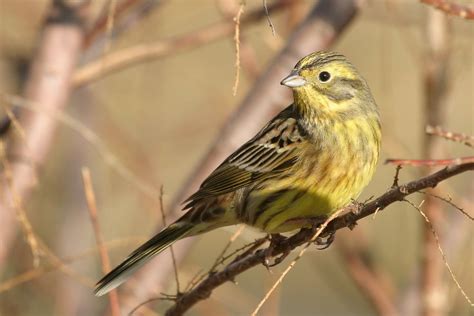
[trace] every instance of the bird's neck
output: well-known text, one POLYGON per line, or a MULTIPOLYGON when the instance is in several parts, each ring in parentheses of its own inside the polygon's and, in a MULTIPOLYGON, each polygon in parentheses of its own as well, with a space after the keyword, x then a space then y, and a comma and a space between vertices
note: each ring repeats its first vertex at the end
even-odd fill
POLYGON ((294 99, 295 109, 299 114, 302 125, 310 135, 328 128, 332 130, 333 125, 350 125, 354 123, 362 123, 362 121, 368 121, 379 129, 379 115, 375 103, 369 106, 365 105, 363 106, 354 104, 354 100, 329 101, 326 97, 317 94, 311 95, 294 93, 294 99), (319 131, 314 129, 315 124, 319 127, 319 131))

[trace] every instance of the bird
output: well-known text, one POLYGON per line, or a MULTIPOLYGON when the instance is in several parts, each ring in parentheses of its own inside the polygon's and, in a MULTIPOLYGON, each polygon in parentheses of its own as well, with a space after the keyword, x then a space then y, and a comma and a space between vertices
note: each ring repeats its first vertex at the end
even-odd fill
POLYGON ((370 181, 375 171, 381 144, 381 126, 378 108, 367 83, 348 59, 338 52, 318 51, 303 57, 280 83, 292 89, 293 102, 267 123, 257 134, 224 160, 202 183, 199 189, 184 202, 186 213, 131 253, 124 261, 98 281, 94 291, 96 296, 103 295, 120 285, 135 271, 156 255, 178 240, 210 231, 220 227, 243 223, 269 234, 284 233, 309 226, 312 219, 327 217, 357 198, 370 181))

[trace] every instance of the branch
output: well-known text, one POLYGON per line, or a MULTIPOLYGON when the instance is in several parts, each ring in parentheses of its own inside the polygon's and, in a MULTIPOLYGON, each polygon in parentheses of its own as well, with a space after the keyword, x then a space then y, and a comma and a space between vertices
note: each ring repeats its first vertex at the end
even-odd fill
MULTIPOLYGON (((307 17, 298 27, 288 40, 283 50, 274 58, 269 67, 256 82, 252 89, 242 103, 224 125, 213 144, 194 172, 189 177, 172 201, 171 208, 176 218, 180 211, 180 203, 197 188, 204 178, 228 155, 237 148, 237 146, 253 136, 274 114, 288 104, 285 101, 289 95, 287 89, 279 88, 279 82, 294 66, 301 57, 311 52, 326 49, 336 40, 351 21, 358 10, 357 1, 353 0, 320 0, 309 13, 307 17)), ((138 272, 136 285, 131 288, 137 301, 143 301, 156 290, 157 284, 161 284, 168 277, 172 267, 170 259, 166 265, 163 261, 167 259, 163 257, 161 261, 150 262, 138 272)), ((182 240, 181 244, 188 246, 192 243, 192 239, 182 240)), ((230 30, 228 34, 232 34, 234 24, 230 23, 230 30)))
MULTIPOLYGON (((44 26, 39 44, 31 66, 25 88, 24 95, 26 99, 37 102, 44 111, 60 111, 66 105, 69 95, 71 77, 81 50, 83 37, 81 12, 85 8, 80 4, 70 7, 61 1, 54 1, 44 26)), ((46 159, 49 150, 52 146, 56 127, 56 121, 45 116, 30 112, 22 116, 20 123, 25 131, 25 137, 10 143, 8 157, 15 156, 25 158, 29 163, 11 162, 12 178, 12 188, 4 185, 0 186, 0 241, 0 263, 3 263, 16 232, 17 224, 14 213, 12 190, 16 193, 22 201, 27 199, 36 183, 36 170, 46 159)))
POLYGON ((450 2, 446 0, 420 0, 421 2, 431 6, 447 14, 459 17, 465 19, 474 19, 474 8, 467 5, 462 5, 450 2))
POLYGON ((400 166, 404 165, 417 166, 442 166, 453 165, 457 164, 470 163, 474 162, 474 156, 469 156, 467 157, 463 157, 448 159, 424 159, 418 160, 420 159, 388 159, 384 162, 387 164, 391 164, 400 166))
MULTIPOLYGON (((258 250, 232 262, 219 271, 211 274, 197 285, 193 290, 183 294, 177 298, 175 304, 167 310, 166 315, 171 316, 181 315, 197 303, 209 297, 214 289, 226 282, 234 280, 238 275, 247 270, 264 262, 269 256, 274 258, 308 242, 314 235, 316 227, 312 229, 304 229, 290 237, 274 244, 271 248, 263 249, 258 250)), ((440 182, 464 172, 474 170, 474 163, 469 163, 447 167, 427 176, 400 186, 393 187, 381 196, 362 206, 360 210, 356 213, 350 212, 337 218, 328 224, 325 232, 335 231, 347 227, 352 228, 357 221, 383 209, 395 202, 403 200, 407 196, 420 190, 435 186, 440 182)), ((353 208, 349 206, 345 208, 349 210, 353 208)))
POLYGON ((426 127, 425 132, 430 135, 434 135, 456 142, 462 143, 467 146, 472 147, 474 147, 474 136, 469 135, 462 133, 457 133, 445 130, 442 127, 438 126, 434 127, 430 125, 429 125, 427 126, 426 127))
MULTIPOLYGON (((74 75, 74 85, 77 87, 90 83, 122 69, 172 54, 195 48, 203 44, 212 42, 232 34, 235 30, 235 22, 231 19, 227 19, 222 21, 215 23, 198 30, 190 32, 182 36, 159 41, 154 43, 140 44, 111 53, 78 69, 74 75)), ((256 21, 258 21, 266 15, 263 9, 258 9, 241 18, 241 27, 245 27, 256 21)), ((275 3, 269 8, 270 10, 281 9, 286 5, 286 1, 280 1, 275 3)))
MULTIPOLYGON (((97 205, 91 177, 89 168, 83 167, 82 170, 82 176, 84 191, 88 207, 89 214, 93 228, 97 246, 101 260, 102 264, 102 270, 104 274, 108 273, 111 269, 110 264, 110 260, 108 254, 106 245, 104 243, 103 238, 98 219, 97 205)), ((118 296, 117 292, 118 291, 114 290, 109 293, 109 300, 111 312, 111 316, 120 316, 120 310, 118 296)))

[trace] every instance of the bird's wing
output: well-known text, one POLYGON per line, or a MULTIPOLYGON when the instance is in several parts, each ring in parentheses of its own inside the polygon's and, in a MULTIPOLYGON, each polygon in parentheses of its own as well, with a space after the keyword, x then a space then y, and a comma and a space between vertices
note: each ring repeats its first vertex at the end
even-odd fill
POLYGON ((271 121, 253 138, 238 149, 231 155, 218 167, 209 176, 202 184, 199 190, 185 201, 186 204, 185 209, 191 207, 200 200, 207 197, 220 195, 234 191, 250 184, 257 180, 270 178, 279 174, 293 165, 298 159, 298 150, 306 140, 307 136, 305 131, 299 123, 298 116, 293 106, 290 106, 279 114, 271 121))

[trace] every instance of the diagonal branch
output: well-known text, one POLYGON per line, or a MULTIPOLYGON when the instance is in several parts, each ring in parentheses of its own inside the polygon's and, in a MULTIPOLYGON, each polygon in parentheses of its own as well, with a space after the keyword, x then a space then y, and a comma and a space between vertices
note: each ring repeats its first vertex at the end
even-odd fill
MULTIPOLYGON (((175 53, 198 47, 203 44, 215 41, 229 35, 233 34, 235 27, 235 22, 230 19, 225 19, 198 30, 193 31, 181 36, 159 41, 154 43, 145 43, 111 53, 78 69, 74 75, 73 83, 77 87, 87 84, 130 66, 142 63, 175 53)), ((265 16, 263 8, 259 10, 255 10, 242 17, 241 26, 245 27, 261 19, 265 16)), ((287 1, 278 1, 269 8, 271 10, 280 9, 285 7, 287 1)))
MULTIPOLYGON (((167 310, 166 315, 171 316, 181 315, 188 310, 198 302, 207 298, 211 295, 212 291, 224 283, 235 279, 235 277, 247 270, 264 262, 269 258, 267 256, 276 257, 308 242, 314 235, 315 229, 305 229, 288 238, 276 243, 270 248, 258 250, 240 259, 233 261, 221 270, 210 275, 202 281, 192 290, 183 294, 178 298, 173 306, 167 310)), ((447 179, 455 176, 461 173, 474 170, 474 163, 467 163, 465 164, 450 166, 427 176, 402 185, 390 188, 386 193, 364 205, 356 213, 350 212, 337 218, 328 224, 326 232, 335 231, 347 227, 351 228, 359 220, 384 209, 391 204, 402 200, 407 196, 413 193, 427 188, 434 187, 439 183, 447 179)), ((350 206, 345 208, 349 211, 352 207, 350 206)))

